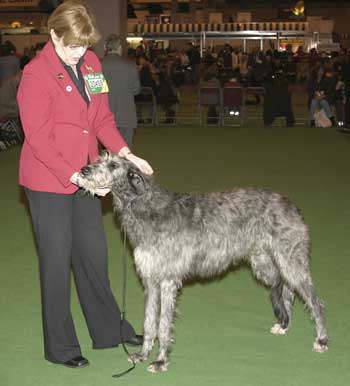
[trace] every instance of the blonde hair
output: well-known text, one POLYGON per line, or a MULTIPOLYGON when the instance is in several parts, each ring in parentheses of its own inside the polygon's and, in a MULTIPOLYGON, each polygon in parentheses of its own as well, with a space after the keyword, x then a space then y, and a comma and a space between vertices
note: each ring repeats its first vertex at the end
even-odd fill
POLYGON ((70 45, 83 46, 92 46, 100 39, 100 35, 97 29, 95 19, 89 7, 78 0, 68 0, 58 6, 48 19, 48 27, 49 31, 53 30, 58 38, 63 38, 63 44, 66 46, 70 45))

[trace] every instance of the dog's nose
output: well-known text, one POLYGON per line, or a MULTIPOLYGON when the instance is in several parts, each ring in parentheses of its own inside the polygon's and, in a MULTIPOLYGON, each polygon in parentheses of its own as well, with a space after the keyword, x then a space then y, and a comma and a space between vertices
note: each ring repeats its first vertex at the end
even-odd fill
POLYGON ((90 168, 87 166, 83 166, 85 167, 81 168, 81 173, 83 176, 87 176, 90 172, 90 168))

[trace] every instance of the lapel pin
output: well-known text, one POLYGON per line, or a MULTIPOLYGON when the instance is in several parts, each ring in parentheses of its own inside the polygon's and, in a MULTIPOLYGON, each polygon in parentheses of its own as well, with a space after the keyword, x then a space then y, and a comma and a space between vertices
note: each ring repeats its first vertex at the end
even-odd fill
POLYGON ((93 68, 88 65, 85 65, 86 69, 91 73, 93 72, 93 68))
POLYGON ((64 78, 64 77, 63 73, 59 73, 58 75, 58 79, 61 80, 64 78))
POLYGON ((68 85, 66 87, 67 92, 71 92, 72 90, 72 86, 68 85))

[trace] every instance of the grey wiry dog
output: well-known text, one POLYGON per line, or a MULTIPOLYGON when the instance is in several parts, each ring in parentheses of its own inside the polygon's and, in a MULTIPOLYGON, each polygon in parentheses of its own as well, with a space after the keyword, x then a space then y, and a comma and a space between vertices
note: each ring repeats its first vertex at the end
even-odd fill
POLYGON ((144 343, 141 351, 132 355, 135 361, 147 360, 157 338, 159 342, 159 354, 148 370, 154 372, 167 370, 169 362, 168 357, 172 341, 171 333, 177 294, 184 280, 193 277, 212 277, 241 262, 248 263, 257 279, 271 287, 272 306, 278 322, 271 329, 272 334, 285 334, 291 326, 292 308, 295 294, 299 295, 309 309, 316 326, 316 339, 313 346, 313 351, 322 352, 327 350, 327 336, 321 300, 315 295, 309 267, 309 254, 310 250, 308 230, 299 211, 292 202, 278 194, 264 190, 236 189, 219 193, 173 193, 158 185, 153 178, 143 174, 129 162, 114 155, 106 154, 96 163, 83 168, 82 172, 84 188, 92 193, 99 187, 109 187, 112 191, 115 208, 120 217, 121 223, 134 249, 135 265, 144 285, 146 297, 144 327, 144 343))

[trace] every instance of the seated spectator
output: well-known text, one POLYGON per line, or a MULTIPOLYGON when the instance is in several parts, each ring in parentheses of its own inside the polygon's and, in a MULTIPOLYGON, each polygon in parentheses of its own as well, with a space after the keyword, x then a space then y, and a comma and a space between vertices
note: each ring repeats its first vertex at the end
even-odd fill
POLYGON ((5 80, 0 86, 0 150, 4 150, 12 145, 20 143, 23 139, 23 134, 19 118, 19 111, 17 101, 16 99, 17 91, 21 75, 20 70, 18 73, 5 80))
POLYGON ((6 80, 7 79, 17 74, 20 70, 20 59, 16 56, 12 54, 12 52, 11 47, 7 44, 8 45, 3 44, 0 49, 1 50, 0 63, 0 84, 6 80))
POLYGON ((317 110, 323 109, 328 119, 330 119, 333 125, 335 123, 333 114, 331 110, 330 106, 325 96, 325 94, 323 90, 319 89, 315 93, 314 97, 311 102, 310 110, 309 115, 310 124, 313 128, 315 125, 315 114, 317 110))
POLYGON ((176 93, 174 89, 171 85, 171 83, 166 77, 162 71, 160 71, 158 84, 156 96, 157 104, 161 106, 165 113, 166 118, 164 123, 169 124, 174 123, 175 112, 173 106, 178 103, 178 99, 176 93))
POLYGON ((241 76, 238 69, 235 71, 233 71, 228 74, 228 79, 223 85, 224 88, 223 93, 223 117, 228 110, 230 117, 239 117, 242 113, 242 107, 244 102, 244 98, 243 87, 240 81, 241 76), (227 88, 231 88, 236 89, 238 88, 238 90, 227 90, 227 88))
POLYGON ((18 104, 16 99, 17 91, 21 75, 21 71, 18 71, 18 73, 12 76, 5 81, 0 85, 0 121, 4 122, 3 121, 11 119, 18 118, 19 116, 18 104))
POLYGON ((19 58, 22 56, 17 52, 17 49, 15 45, 9 40, 5 40, 7 41, 3 42, 3 46, 5 46, 9 49, 10 55, 12 55, 19 58))
POLYGON ((295 121, 291 100, 291 93, 290 93, 288 80, 283 72, 278 72, 265 82, 265 93, 263 113, 264 124, 267 126, 271 125, 276 117, 284 116, 286 120, 286 126, 293 126, 295 121))
POLYGON ((238 71, 234 71, 234 72, 228 74, 229 78, 224 84, 223 86, 226 87, 240 87, 242 86, 240 82, 239 81, 240 75, 238 71))
POLYGON ((199 87, 221 87, 220 81, 219 81, 217 77, 215 77, 212 73, 208 72, 210 73, 206 73, 203 78, 200 79, 199 83, 199 87))
MULTIPOLYGON (((207 123, 214 124, 218 123, 219 117, 219 111, 220 107, 219 102, 220 102, 216 93, 204 93, 201 98, 201 104, 208 106, 207 119, 207 123)), ((199 82, 199 88, 209 87, 217 88, 221 88, 220 81, 210 72, 205 74, 203 78, 199 82)))
POLYGON ((325 69, 321 66, 319 66, 312 69, 307 85, 308 101, 308 106, 310 109, 312 99, 314 99, 315 94, 316 90, 320 87, 321 80, 323 79, 325 73, 325 69))
POLYGON ((335 125, 335 119, 331 110, 330 105, 334 105, 335 101, 335 89, 337 80, 334 78, 332 70, 329 67, 325 72, 324 76, 322 77, 317 86, 312 101, 311 99, 309 118, 311 126, 315 126, 315 120, 314 116, 317 110, 323 109, 328 119, 330 119, 333 125, 335 125))
MULTIPOLYGON (((150 94, 146 94, 141 92, 141 93, 135 97, 136 106, 138 119, 138 123, 142 124, 146 121, 147 123, 151 123, 153 118, 153 114, 152 97, 150 94)), ((146 87, 151 88, 155 96, 157 95, 157 84, 154 78, 154 74, 152 74, 149 61, 143 56, 138 56, 138 67, 140 78, 140 82, 142 87, 146 87)))

